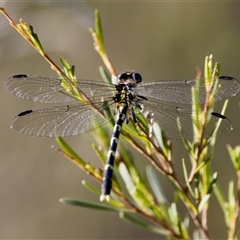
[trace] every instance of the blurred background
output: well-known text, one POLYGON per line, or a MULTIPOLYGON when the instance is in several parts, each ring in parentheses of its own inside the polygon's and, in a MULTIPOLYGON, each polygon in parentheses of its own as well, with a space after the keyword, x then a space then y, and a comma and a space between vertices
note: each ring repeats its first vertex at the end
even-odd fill
MULTIPOLYGON (((196 67, 203 69, 205 56, 213 53, 214 61, 221 62, 221 74, 240 78, 240 17, 239 13, 240 3, 234 2, 142 2, 87 1, 75 2, 43 2, 1 1, 1 5, 17 23, 20 18, 33 26, 48 54, 58 63, 60 55, 76 66, 76 74, 78 78, 93 79, 100 79, 98 68, 102 63, 93 46, 89 28, 94 26, 94 10, 99 9, 102 19, 106 47, 110 58, 118 72, 131 69, 137 70, 142 74, 144 81, 163 80, 176 80, 196 77, 196 67)), ((93 182, 87 175, 66 159, 51 149, 51 145, 56 145, 55 140, 47 138, 34 138, 23 135, 9 128, 13 117, 22 111, 45 106, 20 99, 8 93, 4 87, 4 82, 9 76, 19 73, 25 73, 57 77, 49 65, 8 23, 4 16, 0 14, 0 47, 1 75, 0 100, 1 117, 0 154, 1 158, 0 179, 0 238, 47 239, 93 238, 98 239, 164 239, 164 238, 127 224, 119 219, 118 214, 84 209, 58 203, 60 197, 73 197, 98 202, 98 198, 87 191, 81 184, 82 179, 93 182)), ((229 180, 237 180, 226 149, 226 144, 236 145, 240 143, 240 120, 239 95, 231 99, 226 115, 230 118, 234 127, 234 131, 219 138, 216 147, 216 155, 213 161, 213 171, 219 172, 219 182, 226 194, 229 180)), ((222 214, 214 196, 210 201, 214 206, 209 212, 211 236, 216 239, 227 237, 222 214)), ((100 165, 87 141, 87 134, 66 139, 79 154, 96 166, 100 165)), ((174 161, 181 166, 181 158, 187 155, 181 141, 173 141, 174 161)), ((166 180, 162 177, 161 182, 169 201, 173 201, 172 190, 166 180)), ((137 153, 134 159, 144 165, 149 164, 137 153)), ((184 214, 185 208, 180 211, 184 214)))

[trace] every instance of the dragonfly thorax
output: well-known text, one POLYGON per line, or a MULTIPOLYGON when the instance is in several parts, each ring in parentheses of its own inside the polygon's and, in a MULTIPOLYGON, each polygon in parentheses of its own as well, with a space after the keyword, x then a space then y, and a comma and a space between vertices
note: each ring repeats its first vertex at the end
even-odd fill
POLYGON ((116 92, 114 97, 113 98, 114 101, 122 105, 131 105, 134 101, 138 101, 138 96, 136 93, 135 89, 138 83, 142 82, 142 78, 140 74, 135 72, 124 72, 118 75, 118 84, 115 85, 116 92))
POLYGON ((116 85, 115 86, 116 91, 113 98, 114 102, 118 104, 116 105, 128 106, 128 107, 132 105, 136 105, 136 104, 140 99, 135 90, 136 86, 136 84, 130 83, 121 83, 116 85))

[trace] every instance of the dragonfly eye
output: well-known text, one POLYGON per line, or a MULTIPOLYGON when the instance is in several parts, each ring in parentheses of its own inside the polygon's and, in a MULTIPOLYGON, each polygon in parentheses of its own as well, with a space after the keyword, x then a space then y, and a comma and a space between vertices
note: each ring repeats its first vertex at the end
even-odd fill
POLYGON ((139 73, 135 72, 131 74, 133 75, 132 76, 135 81, 136 79, 137 84, 138 83, 142 82, 142 77, 139 73))
POLYGON ((121 73, 118 75, 118 79, 121 80, 126 80, 130 77, 129 76, 127 73, 123 72, 124 73, 121 73))

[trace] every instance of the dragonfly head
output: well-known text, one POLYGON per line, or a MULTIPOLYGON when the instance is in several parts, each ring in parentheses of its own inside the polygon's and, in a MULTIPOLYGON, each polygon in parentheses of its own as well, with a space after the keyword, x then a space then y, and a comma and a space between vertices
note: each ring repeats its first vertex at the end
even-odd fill
POLYGON ((135 72, 122 72, 124 73, 120 73, 118 76, 118 82, 121 83, 140 83, 142 81, 142 77, 139 73, 135 72))

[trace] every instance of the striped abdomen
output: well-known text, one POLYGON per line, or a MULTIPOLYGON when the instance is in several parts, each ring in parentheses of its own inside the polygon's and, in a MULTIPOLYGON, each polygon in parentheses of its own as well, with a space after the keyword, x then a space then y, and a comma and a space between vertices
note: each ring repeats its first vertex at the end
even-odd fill
POLYGON ((102 201, 106 198, 108 201, 112 186, 112 179, 114 163, 115 155, 120 134, 123 122, 125 121, 128 107, 126 104, 120 111, 118 108, 118 112, 116 122, 114 128, 113 134, 111 138, 110 145, 107 157, 107 159, 104 171, 102 186, 102 194, 100 198, 101 202, 102 201))

